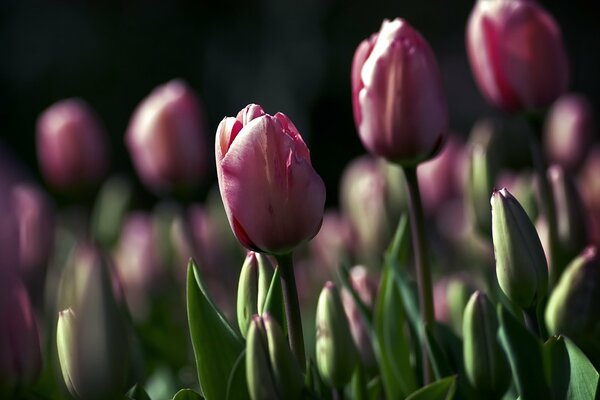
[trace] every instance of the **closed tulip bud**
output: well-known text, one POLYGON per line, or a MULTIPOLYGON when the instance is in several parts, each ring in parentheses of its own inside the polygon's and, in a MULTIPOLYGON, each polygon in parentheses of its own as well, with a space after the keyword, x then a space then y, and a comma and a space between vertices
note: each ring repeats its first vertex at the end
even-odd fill
POLYGON ((319 231, 325 205, 325 185, 312 166, 309 151, 300 134, 288 117, 281 113, 273 115, 265 114, 259 105, 248 105, 234 118, 225 118, 218 127, 215 146, 218 182, 231 228, 240 242, 250 250, 279 254, 288 253, 300 244, 309 240, 319 231))
POLYGON ((557 260, 553 260, 552 266, 557 268, 553 275, 558 278, 567 264, 585 248, 588 243, 587 225, 587 216, 585 215, 583 203, 581 197, 575 184, 568 172, 564 171, 560 166, 554 165, 548 169, 548 178, 554 200, 556 211, 557 235, 558 243, 557 260))
POLYGON ((528 0, 477 0, 468 21, 466 37, 469 60, 479 88, 488 101, 497 107, 507 111, 514 111, 536 109, 547 107, 566 90, 569 78, 568 62, 560 30, 553 18, 537 2, 528 0))
POLYGON ((16 275, 8 271, 0 271, 0 327, 0 385, 0 398, 6 395, 11 398, 10 394, 15 387, 31 385, 37 380, 41 370, 41 352, 37 326, 34 313, 32 309, 26 289, 16 275))
POLYGON ((370 153, 396 163, 408 165, 414 165, 432 156, 441 146, 448 127, 448 110, 441 77, 434 54, 426 40, 404 20, 398 18, 392 21, 384 20, 379 32, 374 34, 359 45, 354 55, 352 66, 352 96, 354 116, 359 135, 364 145, 370 153))
POLYGON ((476 291, 471 297, 464 310, 463 331, 464 343, 463 347, 465 368, 468 379, 480 396, 493 399, 500 399, 509 387, 511 375, 506 357, 497 340, 498 323, 495 310, 485 294, 476 291))
POLYGON ((551 162, 559 164, 567 170, 572 172, 577 170, 585 158, 595 134, 595 125, 593 108, 585 96, 577 94, 568 94, 559 98, 552 106, 545 121, 544 136, 544 142, 545 152, 551 162))
POLYGON ((237 296, 237 318, 240 331, 244 337, 245 337, 253 317, 256 314, 260 315, 262 312, 273 274, 273 267, 267 257, 264 255, 250 251, 247 255, 240 272, 237 296))
POLYGON ((545 320, 550 334, 563 334, 572 339, 586 351, 590 346, 595 347, 596 357, 600 356, 600 346, 598 339, 600 332, 600 258, 596 247, 588 247, 574 260, 570 264, 564 272, 558 284, 553 291, 546 307, 545 320))
POLYGON ((82 99, 67 99, 54 104, 41 115, 37 123, 37 152, 41 171, 45 178, 52 186, 61 189, 77 188, 94 184, 103 178, 108 169, 109 147, 107 135, 93 110, 82 99))
POLYGON ((316 314, 316 361, 319 373, 326 383, 334 388, 343 388, 350 380, 357 364, 357 353, 346 315, 340 297, 339 292, 334 283, 327 281, 319 297, 316 314))
POLYGON ((190 87, 182 80, 173 80, 153 90, 151 94, 142 101, 132 116, 126 135, 126 143, 138 174, 144 184, 153 190, 160 191, 196 185, 206 173, 207 163, 206 137, 203 113, 198 99, 190 87))
POLYGON ((548 283, 548 266, 540 239, 533 224, 520 204, 505 188, 494 192, 491 199, 492 213, 492 232, 497 278, 501 288, 508 298, 523 309, 528 310, 537 305, 546 295, 548 283))
POLYGON ((59 306, 62 311, 59 315, 59 322, 57 328, 57 344, 59 349, 61 368, 66 386, 74 397, 82 399, 104 399, 113 398, 126 392, 128 374, 130 370, 130 333, 121 309, 115 298, 112 280, 107 262, 97 249, 88 245, 77 247, 64 271, 59 290, 59 306))
POLYGON ((250 397, 254 400, 266 400, 279 398, 300 399, 303 386, 303 379, 301 371, 277 322, 266 313, 263 317, 253 316, 248 331, 246 346, 246 376, 250 397))

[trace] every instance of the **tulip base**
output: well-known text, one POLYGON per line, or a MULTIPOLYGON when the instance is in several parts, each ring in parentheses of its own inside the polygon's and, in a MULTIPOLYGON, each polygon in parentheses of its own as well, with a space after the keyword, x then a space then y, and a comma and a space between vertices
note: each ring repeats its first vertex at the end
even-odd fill
MULTIPOLYGON (((429 262, 423 212, 416 170, 416 166, 411 166, 404 169, 409 195, 409 205, 411 228, 411 234, 415 259, 420 311, 423 330, 425 326, 433 326, 435 319, 433 304, 433 295, 431 274, 429 262)), ((432 377, 432 372, 427 347, 423 339, 421 345, 424 384, 431 383, 432 377)))
POLYGON ((304 368, 306 364, 301 316, 293 266, 293 256, 291 252, 287 254, 274 256, 277 260, 280 273, 287 324, 289 341, 291 349, 295 356, 301 368, 304 368))

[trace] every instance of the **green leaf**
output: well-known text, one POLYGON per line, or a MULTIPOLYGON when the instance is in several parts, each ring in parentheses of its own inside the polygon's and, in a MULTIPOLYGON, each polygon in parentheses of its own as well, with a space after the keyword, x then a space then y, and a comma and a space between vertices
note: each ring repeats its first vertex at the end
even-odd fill
POLYGON ((200 395, 190 389, 180 389, 175 395, 172 400, 203 400, 204 398, 200 395))
POLYGON ((538 339, 534 336, 507 310, 502 305, 498 305, 498 317, 500 326, 499 331, 499 339, 500 343, 507 355, 515 383, 521 400, 525 400, 550 399, 550 392, 545 378, 541 344, 538 339))
POLYGON ((132 193, 132 189, 131 185, 126 179, 119 177, 112 177, 103 185, 99 193, 93 208, 91 228, 93 237, 106 248, 110 248, 118 239, 121 229, 122 221, 131 201, 132 193))
POLYGON ((238 358, 244 347, 242 340, 211 301, 202 283, 198 270, 194 261, 190 260, 187 275, 187 306, 188 320, 200 385, 207 400, 220 400, 226 398, 226 394, 228 379, 238 358))
POLYGON ((359 364, 355 370, 352 378, 351 385, 350 384, 352 394, 351 398, 355 400, 367 400, 369 399, 368 395, 366 378, 364 368, 359 364))
POLYGON ((286 335, 287 330, 287 325, 284 306, 282 289, 280 277, 280 272, 279 268, 276 268, 272 277, 262 310, 259 310, 261 314, 267 313, 275 319, 286 335))
POLYGON ((233 367, 228 380, 226 400, 242 400, 249 399, 248 387, 247 384, 245 366, 246 365, 245 358, 246 350, 244 349, 240 354, 233 367))
POLYGON ((447 356, 442 346, 438 340, 435 333, 435 326, 425 325, 425 336, 429 357, 432 362, 432 365, 436 379, 440 379, 452 375, 456 372, 451 369, 447 356))
POLYGON ((599 379, 599 375, 597 371, 582 351, 568 338, 563 336, 550 338, 544 345, 544 349, 547 363, 551 379, 553 394, 555 399, 577 400, 592 399, 597 398, 598 394, 599 379))
POLYGON ((136 384, 126 393, 126 398, 132 400, 150 400, 150 398, 143 388, 143 387, 138 384, 136 384))
POLYGON ((456 376, 451 376, 432 383, 416 391, 406 398, 406 400, 449 400, 453 399, 456 387, 456 376))

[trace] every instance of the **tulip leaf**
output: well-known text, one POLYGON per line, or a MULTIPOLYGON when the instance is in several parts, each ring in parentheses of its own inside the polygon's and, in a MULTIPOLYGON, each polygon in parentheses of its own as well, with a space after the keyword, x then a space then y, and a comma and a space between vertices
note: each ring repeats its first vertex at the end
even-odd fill
POLYGON ((243 341, 232 328, 210 299, 205 289, 194 261, 190 260, 187 275, 187 308, 190 333, 195 356, 200 386, 205 397, 209 400, 214 399, 218 400, 226 398, 226 394, 228 379, 238 358, 244 347, 243 341))
POLYGON ((245 369, 246 363, 245 359, 246 351, 245 348, 240 354, 233 367, 230 374, 227 385, 226 400, 242 400, 249 399, 249 396, 245 369))
POLYGON ((130 400, 151 400, 149 396, 143 388, 143 387, 138 384, 136 384, 126 393, 126 398, 130 400))
POLYGON ((200 395, 194 391, 190 389, 180 389, 174 396, 172 400, 204 400, 204 398, 200 395))
POLYGON ((432 362, 433 369, 436 379, 440 379, 454 374, 449 364, 447 356, 442 346, 436 337, 435 326, 425 325, 425 339, 429 356, 432 362))
POLYGON ((352 378, 350 388, 351 386, 352 399, 357 400, 367 400, 369 399, 368 395, 366 378, 365 373, 363 366, 359 364, 355 370, 352 378))
POLYGON ((456 387, 456 376, 450 376, 434 382, 416 391, 406 398, 406 400, 450 400, 454 398, 456 387))
POLYGON ((582 351, 568 338, 563 336, 550 338, 544 345, 544 349, 551 379, 554 398, 570 400, 579 400, 596 398, 600 393, 598 389, 599 385, 599 374, 592 364, 582 351))
POLYGON ((262 314, 267 313, 275 319, 285 334, 287 330, 287 326, 284 306, 282 289, 280 277, 280 272, 279 268, 276 268, 272 277, 262 310, 258 310, 262 314))
POLYGON ((122 221, 131 201, 132 195, 132 188, 130 182, 123 178, 119 177, 112 177, 102 187, 96 200, 92 214, 92 234, 95 239, 106 248, 110 248, 118 239, 121 229, 122 221))
POLYGON ((498 335, 500 343, 506 353, 511 369, 514 380, 521 400, 527 400, 546 399, 551 398, 548 386, 546 382, 543 366, 542 349, 539 340, 532 334, 507 310, 502 305, 498 305, 498 309, 499 331, 498 335))

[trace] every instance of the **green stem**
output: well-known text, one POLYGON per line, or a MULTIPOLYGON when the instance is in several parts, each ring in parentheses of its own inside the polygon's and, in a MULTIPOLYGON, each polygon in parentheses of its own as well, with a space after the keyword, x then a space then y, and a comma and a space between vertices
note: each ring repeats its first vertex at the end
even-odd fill
POLYGON ((301 368, 304 368, 306 364, 305 357, 304 343, 301 316, 295 278, 293 266, 293 258, 291 252, 287 254, 275 256, 277 260, 280 271, 280 275, 283 292, 283 298, 285 307, 289 340, 291 349, 295 355, 301 368))
MULTIPOLYGON (((422 205, 420 195, 416 171, 416 167, 405 167, 404 171, 407 183, 409 195, 409 204, 411 228, 412 240, 415 257, 420 310, 422 325, 422 330, 426 325, 433 326, 435 319, 433 304, 433 297, 431 273, 429 263, 422 205)), ((432 376, 432 372, 428 354, 425 342, 422 337, 421 351, 422 353, 424 383, 427 384, 431 382, 432 376)))

